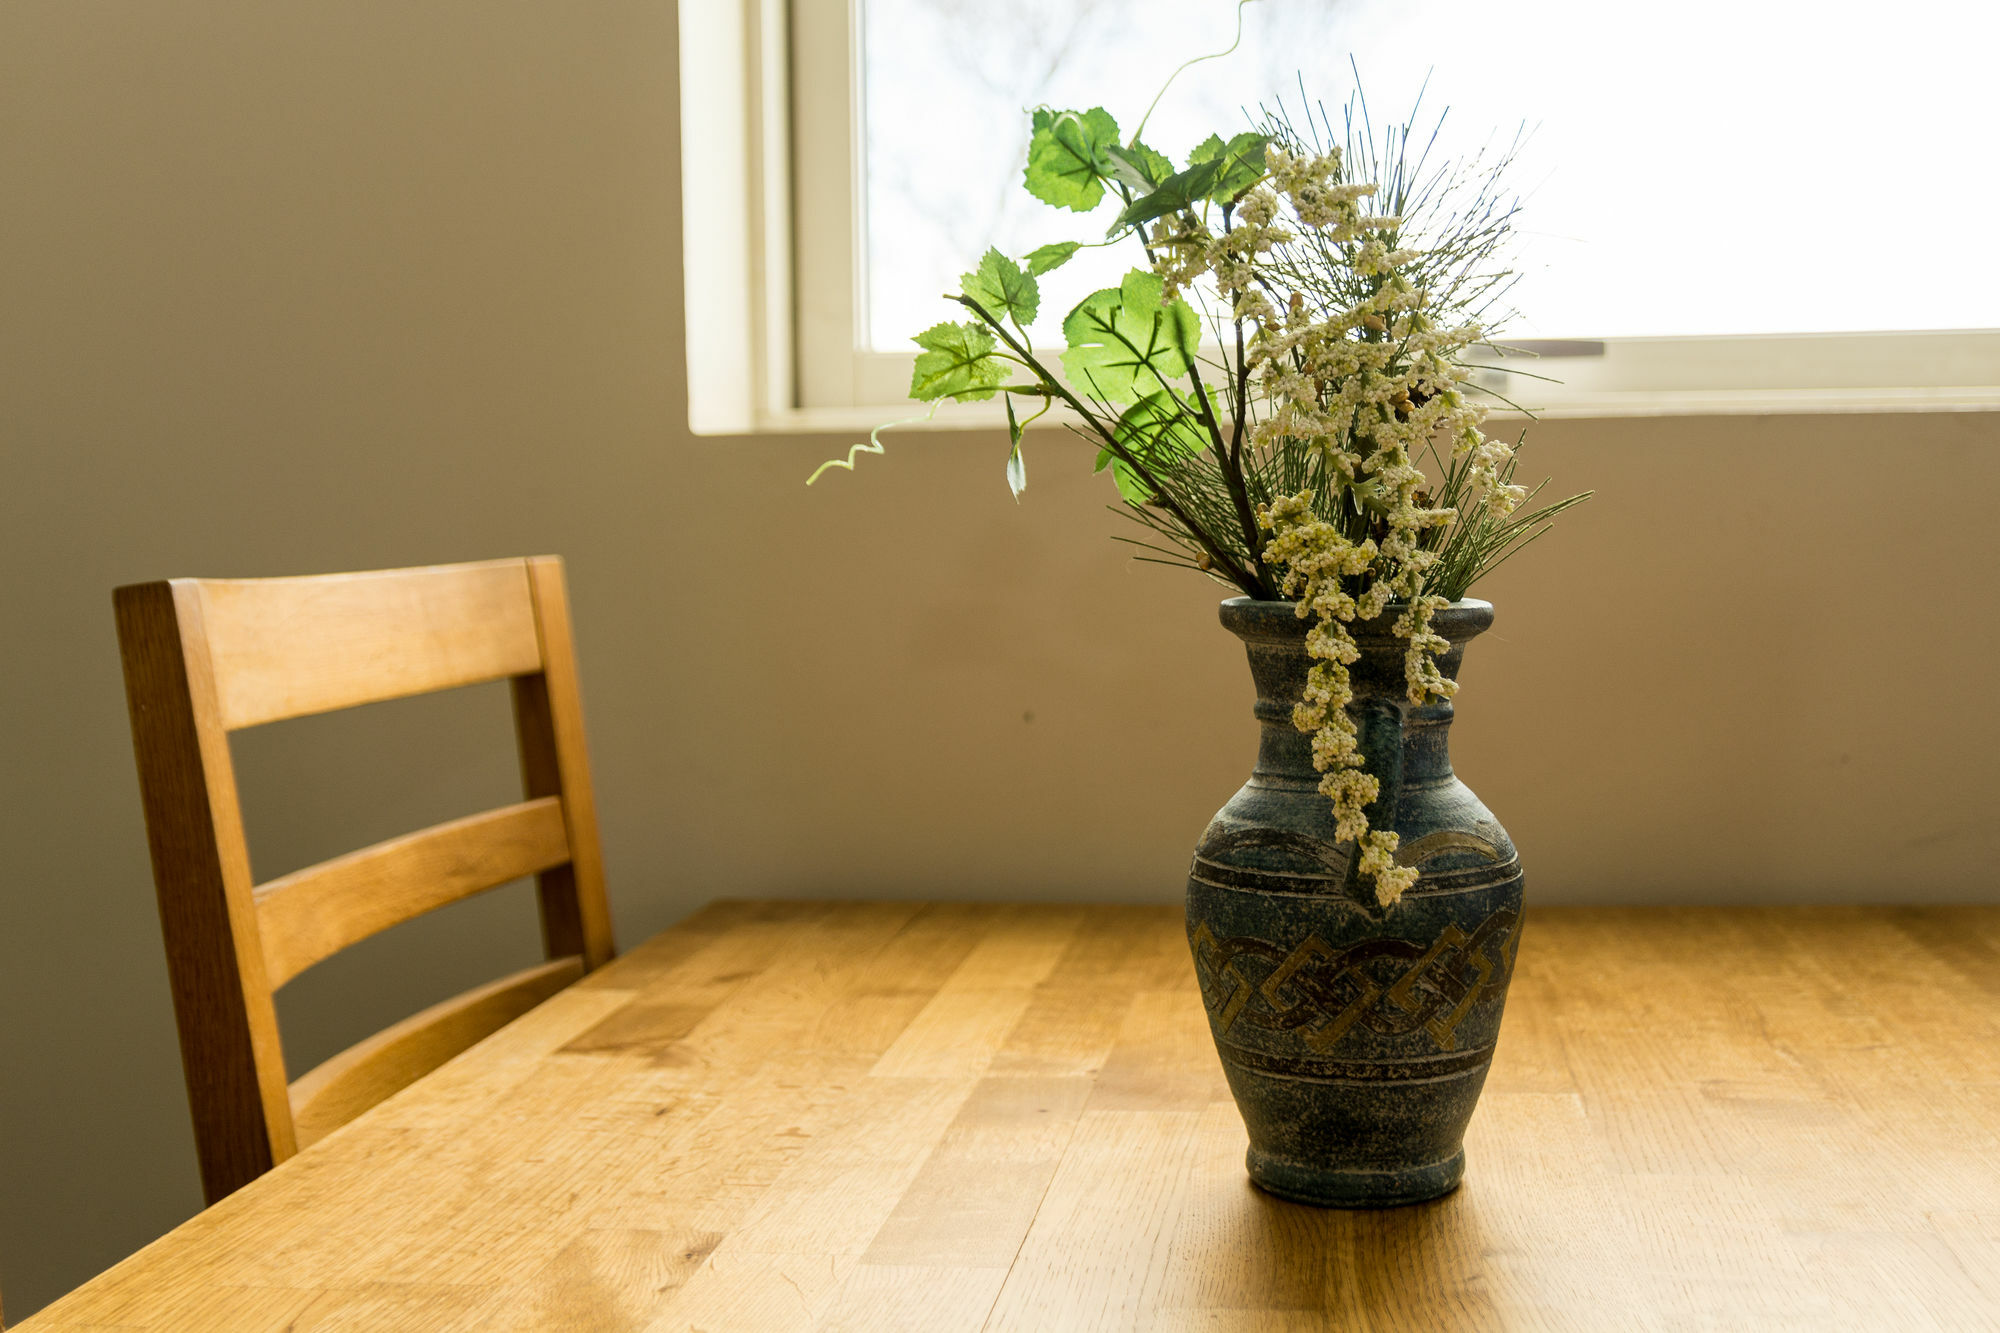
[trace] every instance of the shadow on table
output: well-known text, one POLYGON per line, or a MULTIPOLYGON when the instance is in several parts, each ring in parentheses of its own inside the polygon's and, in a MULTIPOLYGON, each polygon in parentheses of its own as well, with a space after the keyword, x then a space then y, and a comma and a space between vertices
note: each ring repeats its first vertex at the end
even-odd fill
POLYGON ((1301 1328, 1325 1326, 1320 1321, 1332 1315, 1336 1326, 1431 1329, 1494 1326, 1501 1318, 1492 1298, 1488 1268, 1491 1248, 1479 1218, 1480 1200, 1464 1189, 1430 1203, 1376 1211, 1319 1209, 1279 1200, 1244 1182, 1210 1202, 1209 1217, 1195 1224, 1208 1234, 1193 1238, 1203 1259, 1169 1278, 1163 1305, 1185 1309, 1302 1311, 1301 1328))

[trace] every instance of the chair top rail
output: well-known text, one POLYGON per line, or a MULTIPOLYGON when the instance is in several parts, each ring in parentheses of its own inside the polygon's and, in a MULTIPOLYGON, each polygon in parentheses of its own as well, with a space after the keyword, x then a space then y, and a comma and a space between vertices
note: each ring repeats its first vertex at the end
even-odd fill
POLYGON ((289 578, 189 580, 199 591, 222 725, 228 730, 535 672, 544 664, 526 560, 510 559, 457 565, 289 578))

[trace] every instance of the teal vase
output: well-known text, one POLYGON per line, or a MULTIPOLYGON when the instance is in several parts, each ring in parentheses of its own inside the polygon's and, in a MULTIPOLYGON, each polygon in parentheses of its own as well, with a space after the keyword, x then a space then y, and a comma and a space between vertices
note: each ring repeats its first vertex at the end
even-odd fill
MULTIPOLYGON (((1338 841, 1330 800, 1319 792, 1309 741, 1291 722, 1311 664, 1294 604, 1235 598, 1221 604, 1222 623, 1246 643, 1262 737, 1253 775, 1213 819, 1195 851, 1187 889, 1187 930, 1213 1037, 1249 1135, 1248 1170, 1255 1184, 1284 1198, 1327 1207, 1384 1207, 1433 1199, 1458 1185, 1464 1169, 1463 1137, 1492 1059, 1521 926, 1524 875, 1506 831, 1452 769, 1447 741, 1454 710, 1450 700, 1411 706, 1404 681, 1404 642, 1389 631, 1401 607, 1352 627, 1361 658, 1349 667, 1361 747, 1382 786, 1369 820, 1400 835, 1399 862, 1419 869, 1419 880, 1392 906, 1378 903, 1373 880, 1357 874, 1353 844, 1338 841)), ((1432 628, 1450 644, 1437 660, 1442 674, 1456 681, 1467 643, 1494 621, 1491 604, 1466 599, 1436 612, 1432 628)))

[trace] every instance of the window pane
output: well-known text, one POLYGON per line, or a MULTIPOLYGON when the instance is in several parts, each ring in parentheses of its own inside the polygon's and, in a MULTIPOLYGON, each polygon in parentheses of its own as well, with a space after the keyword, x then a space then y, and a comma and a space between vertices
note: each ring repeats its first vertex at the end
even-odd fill
MULTIPOLYGON (((1246 107, 1282 94, 1297 106, 1300 84, 1339 121, 1357 63, 1376 123, 1406 117, 1427 77, 1426 116, 1448 108, 1439 148, 1460 155, 1531 130, 1510 179, 1523 200, 1513 336, 1543 338, 2000 327, 2000 250, 1992 243, 2000 180, 1992 165, 1991 51, 2000 46, 2000 7, 1989 0, 1905 0, 1893 6, 1849 0, 1684 0, 1641 7, 1594 0, 1262 0, 1247 7, 1240 51, 1182 73, 1147 126, 1146 141, 1178 160, 1205 135, 1247 125, 1246 107)), ((1236 5, 1219 0, 865 0, 864 29, 867 256, 865 329, 874 348, 906 350, 908 336, 955 313, 939 298, 990 244, 1016 257, 1053 239, 1085 239, 1110 221, 1110 206, 1089 218, 1046 207, 1019 188, 1031 105, 1106 106, 1128 133, 1177 62, 1229 45, 1236 5)), ((1083 254, 1044 281, 1042 335, 1052 337, 1062 312, 1141 258, 1132 242, 1083 254)))

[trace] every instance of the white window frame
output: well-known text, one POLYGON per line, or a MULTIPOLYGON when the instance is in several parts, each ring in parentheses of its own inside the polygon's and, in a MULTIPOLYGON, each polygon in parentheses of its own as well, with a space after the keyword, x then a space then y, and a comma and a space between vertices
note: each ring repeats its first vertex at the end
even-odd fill
MULTIPOLYGON (((919 412, 905 397, 915 353, 880 353, 866 346, 864 185, 859 147, 864 133, 859 0, 680 0, 682 150, 683 206, 691 427, 703 435, 863 428, 919 412)), ((2000 330, 1605 339, 1532 344, 1545 359, 1523 364, 1534 375, 1483 375, 1488 386, 1550 418, 1846 411, 1988 410, 2000 407, 2000 330)), ((937 425, 988 428, 1005 422, 999 403, 940 405, 937 425)))

